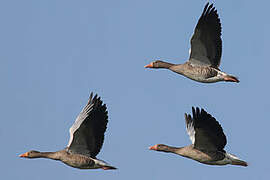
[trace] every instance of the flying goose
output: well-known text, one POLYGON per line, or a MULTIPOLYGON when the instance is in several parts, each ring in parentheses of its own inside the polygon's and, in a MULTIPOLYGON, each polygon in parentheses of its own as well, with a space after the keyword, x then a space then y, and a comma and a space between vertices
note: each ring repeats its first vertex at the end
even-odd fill
POLYGON ((191 39, 191 47, 189 60, 183 64, 174 64, 158 60, 150 63, 144 67, 147 68, 164 68, 185 76, 193 80, 204 83, 212 83, 220 81, 239 82, 238 78, 234 76, 221 71, 219 68, 221 58, 222 50, 221 29, 221 25, 220 20, 218 16, 217 11, 212 3, 209 7, 209 3, 207 3, 199 20, 194 31, 194 33, 191 39))
POLYGON ((204 164, 213 165, 224 165, 229 164, 243 166, 249 166, 245 161, 241 160, 236 156, 226 152, 224 148, 227 142, 226 137, 220 124, 216 120, 216 119, 209 114, 203 109, 196 108, 196 109, 192 107, 192 112, 193 116, 185 114, 186 126, 187 132, 191 140, 192 144, 184 147, 175 147, 169 146, 162 144, 157 144, 148 148, 151 150, 160 151, 169 153, 173 153, 181 156, 189 158, 204 164))
POLYGON ((106 130, 108 119, 108 114, 106 104, 103 104, 102 100, 96 94, 93 99, 93 93, 91 93, 87 105, 83 109, 76 119, 74 123, 69 130, 70 134, 70 138, 68 144, 66 148, 62 150, 54 152, 41 152, 33 150, 20 155, 20 157, 27 158, 47 158, 61 161, 66 164, 72 167, 82 169, 96 169, 100 168, 105 170, 112 169, 116 169, 116 168, 106 163, 106 162, 96 158, 102 147, 104 139, 104 134, 106 130))

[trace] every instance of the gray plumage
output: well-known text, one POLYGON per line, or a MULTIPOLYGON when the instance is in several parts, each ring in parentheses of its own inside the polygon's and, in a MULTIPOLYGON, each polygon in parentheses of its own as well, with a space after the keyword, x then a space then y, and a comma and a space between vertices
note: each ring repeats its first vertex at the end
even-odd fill
POLYGON ((219 17, 217 11, 212 3, 210 6, 208 2, 204 8, 203 12, 199 19, 190 42, 191 44, 190 55, 189 60, 182 64, 174 64, 158 60, 154 61, 144 67, 149 68, 154 68, 158 69, 161 68, 168 69, 174 72, 182 75, 193 80, 204 83, 213 83, 221 81, 234 82, 239 82, 238 78, 234 76, 221 71, 219 67, 221 59, 222 50, 221 29, 221 25, 219 17))
POLYGON ((70 129, 70 138, 68 144, 66 148, 62 150, 54 152, 41 152, 33 150, 20 155, 20 157, 27 158, 46 158, 55 160, 59 160, 68 165, 75 168, 84 169, 96 169, 100 168, 105 170, 112 169, 116 169, 115 167, 111 166, 106 162, 96 158, 102 147, 104 139, 104 134, 106 130, 108 121, 108 114, 106 106, 96 94, 93 98, 93 93, 91 93, 88 102, 78 116, 73 124, 70 129))
POLYGON ((220 124, 216 120, 216 119, 209 114, 203 109, 196 108, 192 107, 192 116, 189 114, 185 114, 186 127, 188 135, 189 135, 192 142, 192 144, 184 147, 175 147, 162 144, 157 144, 148 148, 151 150, 160 151, 169 153, 173 153, 178 155, 192 159, 204 164, 213 165, 224 165, 229 164, 243 166, 248 166, 248 164, 234 155, 227 153, 224 149, 227 142, 226 137, 220 124))

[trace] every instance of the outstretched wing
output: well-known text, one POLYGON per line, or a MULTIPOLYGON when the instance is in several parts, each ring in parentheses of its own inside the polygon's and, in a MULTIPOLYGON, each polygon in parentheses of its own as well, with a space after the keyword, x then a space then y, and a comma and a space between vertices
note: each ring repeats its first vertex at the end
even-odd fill
POLYGON ((224 148, 227 142, 226 137, 221 126, 220 125, 216 120, 216 119, 209 114, 203 109, 196 108, 192 107, 192 111, 193 117, 190 115, 185 114, 186 123, 187 131, 193 144, 195 148, 202 150, 210 150, 217 151, 215 150, 223 151, 224 148))
POLYGON ((68 151, 74 153, 83 154, 95 158, 99 152, 103 144, 104 138, 104 134, 106 130, 108 119, 108 114, 106 106, 100 99, 96 94, 93 98, 93 93, 91 93, 87 104, 80 113, 74 123, 71 127, 69 131, 70 131, 70 137, 68 145, 68 151))
POLYGON ((213 3, 209 6, 209 3, 207 3, 199 20, 194 31, 194 33, 191 39, 191 51, 189 60, 191 64, 195 65, 199 65, 215 67, 216 69, 220 65, 220 61, 222 52, 221 27, 221 25, 220 20, 218 16, 217 11, 213 5, 213 3))

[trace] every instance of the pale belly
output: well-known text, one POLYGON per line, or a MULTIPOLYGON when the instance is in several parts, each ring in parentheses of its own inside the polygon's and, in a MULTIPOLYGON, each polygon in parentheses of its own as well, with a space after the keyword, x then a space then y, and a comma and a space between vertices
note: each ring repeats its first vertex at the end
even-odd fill
POLYGON ((195 81, 205 83, 213 83, 221 81, 222 81, 224 80, 220 78, 215 76, 215 77, 206 78, 202 77, 198 77, 183 75, 186 77, 195 81))
POLYGON ((207 83, 215 83, 213 82, 223 81, 223 79, 221 75, 220 77, 220 72, 217 70, 213 68, 209 67, 191 67, 193 68, 188 68, 185 70, 180 72, 176 69, 171 69, 172 71, 182 75, 188 78, 198 82, 207 83))

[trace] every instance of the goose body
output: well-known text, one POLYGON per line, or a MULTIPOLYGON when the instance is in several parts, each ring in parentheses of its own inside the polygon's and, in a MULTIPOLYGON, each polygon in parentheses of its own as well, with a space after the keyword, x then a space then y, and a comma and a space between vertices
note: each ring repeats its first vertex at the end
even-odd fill
POLYGON ((75 122, 70 129, 70 139, 66 148, 62 150, 54 152, 41 152, 33 150, 20 155, 20 157, 27 158, 46 158, 61 161, 66 164, 72 167, 82 169, 96 169, 100 168, 105 170, 110 169, 117 169, 104 161, 97 159, 96 156, 99 152, 103 144, 104 138, 104 134, 106 130, 108 119, 108 114, 106 106, 96 94, 93 98, 93 93, 91 93, 87 104, 78 116, 75 122))
POLYGON ((168 69, 174 72, 182 75, 193 80, 204 83, 212 83, 220 81, 237 82, 238 84, 239 80, 234 76, 223 72, 219 69, 222 51, 221 28, 221 24, 217 12, 211 3, 210 7, 208 2, 207 3, 199 20, 194 31, 194 33, 191 39, 191 48, 189 60, 183 64, 174 64, 157 60, 145 66, 147 68, 161 68, 168 69))
POLYGON ((157 144, 148 148, 151 150, 177 154, 178 155, 189 158, 204 164, 213 165, 225 165, 229 164, 234 165, 247 166, 248 164, 234 155, 227 153, 224 149, 227 142, 226 137, 220 124, 212 116, 202 109, 196 108, 192 108, 193 117, 190 115, 185 114, 187 132, 190 137, 192 144, 184 147, 174 147, 162 144, 157 144))
POLYGON ((175 65, 171 66, 169 69, 174 72, 185 76, 189 78, 190 79, 200 82, 207 83, 212 83, 220 81, 233 81, 233 78, 225 73, 217 69, 211 67, 205 66, 195 66, 190 63, 191 62, 187 62, 183 64, 175 65))

